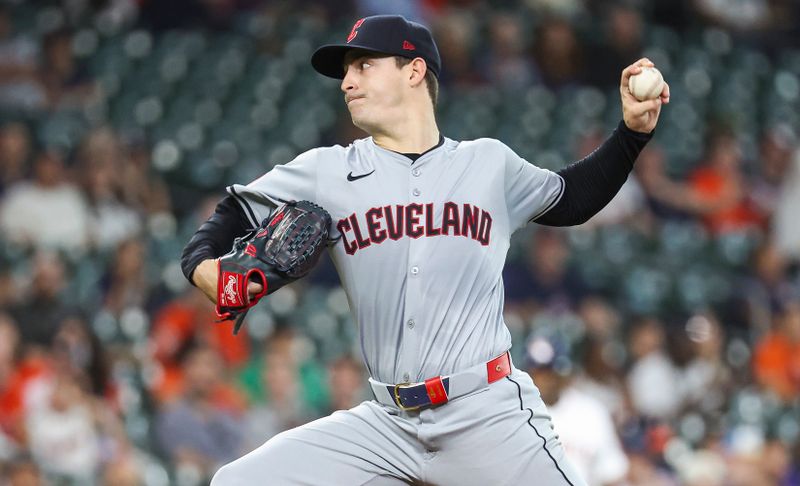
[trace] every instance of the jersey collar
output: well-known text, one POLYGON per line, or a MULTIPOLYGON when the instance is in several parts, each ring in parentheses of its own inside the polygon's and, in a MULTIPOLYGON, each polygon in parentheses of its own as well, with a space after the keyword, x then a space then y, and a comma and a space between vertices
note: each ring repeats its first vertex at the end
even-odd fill
POLYGON ((396 158, 401 159, 413 165, 415 162, 440 148, 445 144, 446 138, 440 133, 437 144, 424 152, 419 154, 413 153, 402 153, 383 148, 375 143, 373 137, 369 137, 368 139, 372 146, 376 149, 386 154, 390 154, 396 158))

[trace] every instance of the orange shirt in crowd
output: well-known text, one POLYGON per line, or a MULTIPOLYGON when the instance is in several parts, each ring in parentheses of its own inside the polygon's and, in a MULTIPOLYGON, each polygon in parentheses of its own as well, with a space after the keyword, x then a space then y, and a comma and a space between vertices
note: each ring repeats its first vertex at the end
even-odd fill
MULTIPOLYGON (((704 216, 704 222, 713 233, 717 234, 728 231, 737 230, 760 225, 763 223, 763 217, 746 202, 746 198, 742 197, 739 200, 726 207, 720 208, 704 216)), ((694 191, 702 199, 710 202, 722 198, 728 191, 737 190, 729 186, 737 184, 724 174, 711 167, 703 167, 694 171, 689 179, 689 183, 694 191)))
POLYGON ((24 441, 25 395, 29 384, 49 373, 48 363, 43 358, 29 358, 22 361, 8 377, 5 383, 0 386, 0 428, 6 433, 17 440, 24 441))
POLYGON ((764 337, 756 346, 754 356, 754 369, 756 377, 759 383, 778 394, 783 400, 790 400, 800 395, 800 342, 792 342, 784 334, 773 332, 764 337))
POLYGON ((246 326, 243 326, 238 335, 234 336, 232 332, 233 326, 232 322, 218 323, 213 312, 207 312, 196 309, 178 299, 162 308, 155 317, 152 333, 155 357, 163 363, 173 361, 175 355, 187 341, 194 337, 206 342, 219 352, 226 364, 231 367, 238 367, 246 364, 250 356, 246 326))

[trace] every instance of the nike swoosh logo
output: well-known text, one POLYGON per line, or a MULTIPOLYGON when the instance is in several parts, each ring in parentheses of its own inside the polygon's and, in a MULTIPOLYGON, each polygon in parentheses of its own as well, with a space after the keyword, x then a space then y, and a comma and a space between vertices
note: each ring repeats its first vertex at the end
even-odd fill
POLYGON ((347 180, 351 182, 355 181, 362 178, 366 177, 374 173, 374 170, 371 172, 357 176, 353 176, 352 172, 350 172, 347 176, 347 180))

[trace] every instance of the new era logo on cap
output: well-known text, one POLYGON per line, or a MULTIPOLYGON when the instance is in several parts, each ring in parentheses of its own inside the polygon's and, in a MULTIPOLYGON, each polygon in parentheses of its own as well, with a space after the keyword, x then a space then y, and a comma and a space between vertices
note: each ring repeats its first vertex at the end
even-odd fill
POLYGON ((410 21, 399 15, 376 15, 357 20, 351 29, 345 43, 322 46, 313 55, 311 61, 314 68, 323 75, 339 79, 344 77, 343 63, 346 52, 356 48, 379 53, 413 59, 419 57, 425 60, 428 68, 438 77, 441 69, 441 61, 438 49, 428 28, 418 23, 410 21))

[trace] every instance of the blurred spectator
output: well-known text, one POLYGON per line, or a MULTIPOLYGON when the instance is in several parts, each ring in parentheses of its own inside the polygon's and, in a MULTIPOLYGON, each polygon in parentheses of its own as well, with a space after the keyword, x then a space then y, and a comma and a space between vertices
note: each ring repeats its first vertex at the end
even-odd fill
POLYGON ((693 4, 697 14, 710 22, 728 30, 748 31, 765 30, 769 28, 773 20, 771 9, 771 2, 767 0, 738 0, 735 9, 725 2, 713 0, 693 0, 693 4))
POLYGON ((90 100, 95 93, 95 85, 88 72, 76 59, 72 50, 73 34, 65 30, 58 30, 46 35, 43 41, 43 55, 40 65, 40 79, 46 93, 48 105, 51 109, 60 109, 79 108, 90 100))
MULTIPOLYGON (((171 198, 169 190, 163 178, 152 168, 150 151, 141 141, 129 140, 124 145, 122 162, 116 166, 122 172, 117 181, 121 183, 120 192, 121 201, 132 209, 149 218, 147 222, 152 226, 153 218, 158 217, 174 220, 171 198)), ((197 202, 192 201, 192 206, 197 202)), ((157 237, 161 235, 156 232, 157 237)))
POLYGON ((631 486, 677 486, 681 484, 672 469, 666 464, 663 457, 666 446, 672 437, 672 431, 669 426, 649 420, 634 420, 626 423, 621 435, 629 461, 628 481, 631 486))
POLYGON ((651 141, 640 154, 634 166, 633 174, 644 192, 644 196, 649 210, 657 219, 657 221, 687 219, 691 216, 682 210, 672 206, 667 199, 663 197, 663 184, 671 185, 673 183, 667 179, 665 166, 668 162, 666 153, 662 147, 655 142, 651 141))
POLYGON ((18 122, 4 124, 0 129, 0 198, 4 194, 6 190, 23 179, 27 175, 29 160, 32 149, 32 143, 30 133, 26 125, 18 122))
POLYGON ((46 96, 37 78, 37 59, 39 52, 39 47, 32 37, 23 32, 17 32, 13 22, 13 18, 10 8, 5 5, 0 5, 0 107, 8 109, 33 110, 44 107, 46 100, 46 96))
POLYGON ((27 412, 26 423, 27 435, 32 453, 37 462, 50 474, 80 483, 90 482, 97 472, 100 460, 99 441, 88 397, 77 380, 65 370, 56 370, 55 379, 51 382, 45 399, 34 406, 27 412))
POLYGON ((568 21, 558 18, 551 18, 538 23, 533 44, 533 56, 544 85, 551 89, 556 91, 569 87, 575 87, 584 77, 584 62, 582 48, 573 27, 568 21))
POLYGON ((780 307, 782 302, 798 294, 798 288, 789 278, 787 260, 781 255, 773 241, 766 240, 753 252, 750 272, 739 285, 741 294, 739 298, 744 302, 745 318, 751 332, 759 336, 769 331, 774 311, 780 307))
MULTIPOLYGON (((294 370, 295 376, 291 381, 296 381, 300 384, 299 394, 302 404, 300 408, 318 413, 325 408, 329 400, 325 371, 314 357, 311 349, 313 345, 308 337, 300 331, 292 326, 281 322, 277 324, 273 332, 263 344, 263 352, 246 367, 240 374, 240 381, 252 403, 270 403, 270 393, 265 372, 270 365, 266 361, 268 355, 279 361, 283 357, 287 357, 286 363, 294 370)), ((279 379, 284 375, 276 374, 279 379)))
POLYGON ((473 44, 478 37, 478 33, 475 19, 466 12, 460 12, 450 11, 437 18, 433 26, 433 34, 443 60, 442 70, 439 77, 440 86, 452 88, 474 86, 482 83, 483 79, 481 74, 476 68, 472 50, 473 44))
POLYGON ((587 8, 585 0, 523 0, 523 3, 533 9, 536 14, 544 16, 550 16, 555 15, 562 18, 575 19, 579 16, 586 13, 587 8))
POLYGON ((608 89, 619 87, 620 71, 643 56, 643 41, 644 22, 641 12, 630 3, 622 2, 614 2, 602 9, 603 21, 603 35, 596 36, 597 42, 591 47, 587 62, 587 80, 591 84, 608 89))
POLYGON ((327 411, 323 411, 323 415, 327 415, 337 410, 346 410, 354 407, 366 399, 370 399, 371 395, 367 392, 365 384, 367 382, 363 365, 350 355, 343 355, 328 365, 328 387, 330 391, 330 404, 327 411))
POLYGON ((488 27, 489 49, 479 58, 480 71, 484 73, 491 86, 498 89, 511 91, 529 87, 537 77, 533 65, 526 55, 526 43, 525 32, 520 18, 509 13, 498 13, 491 16, 488 27))
POLYGON ((63 156, 55 151, 44 151, 37 156, 34 163, 33 180, 20 182, 9 188, 0 204, 0 228, 7 240, 18 244, 55 249, 61 249, 81 253, 88 249, 89 214, 85 199, 80 190, 66 179, 63 156))
POLYGON ((111 401, 115 399, 115 391, 111 379, 105 350, 97 337, 81 315, 70 315, 60 323, 58 330, 53 337, 51 357, 56 368, 77 377, 83 389, 97 398, 111 401))
POLYGON ((758 171, 753 178, 750 184, 749 198, 754 206, 764 220, 769 220, 777 207, 779 198, 786 181, 786 176, 791 167, 792 158, 797 148, 796 137, 791 128, 785 125, 778 125, 768 130, 762 135, 759 146, 758 171))
POLYGON ((503 276, 505 284, 505 296, 510 308, 517 311, 524 318, 530 318, 536 310, 546 309, 555 312, 565 312, 577 307, 581 300, 586 294, 586 285, 579 273, 569 265, 570 249, 565 240, 566 233, 560 230, 543 227, 537 227, 533 237, 527 244, 527 253, 522 263, 511 263, 506 266, 503 276))
POLYGON ((104 470, 102 482, 106 485, 123 486, 139 486, 146 483, 144 474, 139 465, 134 460, 122 460, 113 462, 107 466, 104 470))
POLYGON ((663 325, 654 317, 645 317, 634 323, 628 337, 629 354, 632 360, 631 366, 627 376, 627 384, 634 410, 645 417, 657 419, 672 419, 678 411, 682 403, 679 373, 665 350, 665 339, 663 325))
POLYGON ((402 15, 408 19, 417 22, 424 22, 424 10, 422 0, 407 0, 403 2, 393 2, 390 4, 382 0, 356 0, 356 13, 359 18, 368 16, 385 14, 402 15))
POLYGON ((691 356, 688 362, 683 368, 683 376, 681 380, 686 401, 684 405, 703 414, 708 417, 718 418, 726 411, 727 399, 733 387, 731 371, 724 360, 724 353, 725 337, 722 327, 714 315, 710 313, 693 315, 687 322, 685 328, 691 347, 691 356))
MULTIPOLYGON (((314 403, 306 396, 307 392, 314 392, 302 379, 301 364, 298 360, 298 350, 294 348, 297 342, 293 332, 280 330, 269 339, 260 363, 260 382, 261 396, 256 398, 256 403, 247 413, 247 441, 249 450, 259 446, 274 435, 307 422, 320 414, 314 407, 314 403)), ((321 382, 316 389, 325 388, 321 382)))
POLYGON ((118 318, 125 310, 133 308, 146 309, 149 303, 149 296, 150 284, 146 270, 146 249, 142 241, 135 239, 129 239, 119 244, 106 272, 101 281, 101 285, 103 293, 103 308, 118 318))
POLYGON ((677 471, 682 484, 688 486, 722 486, 726 484, 726 465, 724 460, 719 451, 705 449, 701 449, 690 453, 677 464, 677 471))
POLYGON ((773 330, 766 335, 756 344, 753 363, 755 376, 759 384, 782 400, 787 402, 800 396, 800 301, 792 300, 783 303, 779 313, 774 316, 773 325, 773 330))
POLYGON ((25 290, 23 300, 10 311, 18 324, 23 343, 47 347, 58 330, 60 324, 65 317, 74 311, 74 307, 64 301, 63 292, 67 285, 68 280, 64 263, 56 253, 39 252, 34 256, 30 273, 30 287, 25 290))
POLYGON ((611 339, 603 340, 593 337, 588 337, 579 346, 581 359, 580 366, 572 381, 574 388, 600 402, 618 423, 624 418, 625 408, 625 388, 622 371, 617 362, 625 358, 617 355, 620 351, 616 341, 611 339))
POLYGON ((24 410, 24 397, 25 377, 20 363, 22 358, 19 333, 16 324, 10 316, 0 313, 0 461, 7 459, 14 453, 17 446, 24 438, 24 431, 21 427, 24 410))
POLYGON ((29 456, 25 455, 16 458, 7 468, 6 475, 9 486, 43 486, 47 484, 40 468, 29 456))
POLYGON ((573 367, 567 347, 556 340, 538 337, 531 340, 527 346, 526 367, 538 388, 552 418, 554 427, 563 444, 568 457, 589 486, 622 485, 627 473, 628 461, 621 447, 615 428, 608 410, 599 402, 572 385, 573 367))
POLYGON ((701 166, 693 171, 685 183, 671 181, 666 175, 648 172, 647 187, 649 195, 661 203, 673 208, 684 211, 702 219, 710 230, 715 234, 746 229, 763 224, 763 221, 747 201, 743 176, 741 169, 741 153, 738 140, 732 133, 718 132, 709 141, 707 158, 701 166))
POLYGON ((191 342, 200 342, 215 349, 228 368, 234 369, 244 366, 250 358, 247 326, 243 327, 237 336, 232 334, 230 323, 221 324, 217 323, 213 305, 203 294, 192 287, 157 311, 154 317, 150 340, 153 355, 160 365, 160 372, 150 387, 159 401, 168 401, 174 397, 179 389, 182 373, 178 360, 180 352, 191 342))
POLYGON ((126 185, 123 154, 118 140, 113 132, 107 128, 100 128, 93 131, 87 136, 80 150, 79 172, 82 178, 85 192, 88 197, 90 217, 91 238, 95 247, 101 250, 108 250, 139 233, 142 225, 139 216, 134 209, 124 203, 123 197, 126 185))
POLYGON ((198 28, 209 27, 219 29, 229 28, 235 12, 235 2, 227 0, 173 0, 166 2, 155 0, 141 0, 139 3, 142 17, 147 25, 156 30, 162 30, 186 28, 198 28))
POLYGON ((763 457, 762 461, 763 467, 770 482, 781 486, 785 486, 795 484, 800 484, 800 476, 797 475, 797 470, 792 471, 792 449, 780 440, 770 440, 765 445, 763 449, 763 457))
POLYGON ((198 479, 210 477, 221 465, 239 457, 243 451, 244 426, 241 420, 242 401, 226 382, 225 372, 222 361, 217 353, 209 347, 199 346, 187 350, 183 363, 185 382, 180 396, 176 401, 166 404, 156 416, 156 432, 158 443, 174 468, 193 471, 198 479))

